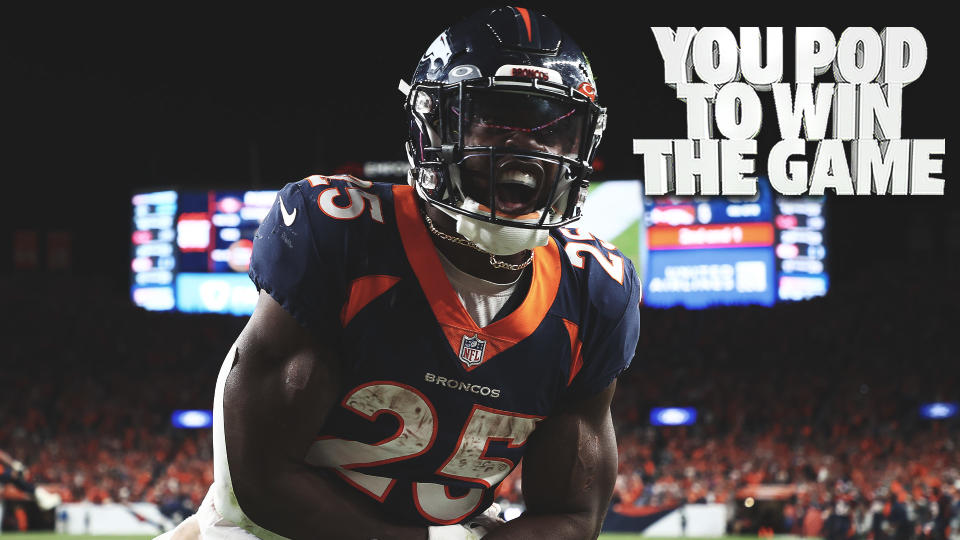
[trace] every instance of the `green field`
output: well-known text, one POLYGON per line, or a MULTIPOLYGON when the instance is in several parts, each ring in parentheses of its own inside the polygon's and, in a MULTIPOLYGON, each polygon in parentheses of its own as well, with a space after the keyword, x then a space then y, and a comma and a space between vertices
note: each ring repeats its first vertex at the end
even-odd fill
MULTIPOLYGON (((151 536, 142 536, 70 535, 51 533, 44 533, 4 533, 0 534, 5 539, 38 540, 61 540, 68 539, 72 540, 93 539, 118 540, 148 540, 152 538, 151 536)), ((680 540, 675 538, 644 537, 639 534, 629 533, 607 533, 600 536, 598 540, 680 540)), ((725 537, 712 538, 706 537, 698 538, 695 540, 756 540, 757 536, 727 536, 725 537)))
POLYGON ((5 532, 0 535, 4 539, 39 540, 53 540, 70 539, 74 540, 85 539, 99 539, 122 540, 148 540, 154 538, 150 536, 96 535, 70 535, 45 532, 39 532, 17 533, 5 532))
MULTIPOLYGON (((4 538, 15 538, 25 540, 63 540, 67 539, 74 540, 93 539, 95 538, 107 540, 150 540, 153 536, 113 536, 75 535, 48 533, 4 533, 0 535, 4 538)), ((662 539, 648 538, 639 534, 625 533, 609 533, 600 535, 600 540, 637 540, 641 538, 645 540, 676 540, 674 539, 662 539)), ((718 538, 699 538, 696 540, 727 540, 739 538, 757 540, 755 536, 746 536, 742 537, 729 537, 724 539, 718 538)))
MULTIPOLYGON (((152 538, 151 536, 107 536, 85 535, 70 535, 50 533, 3 533, 1 536, 5 539, 40 540, 61 540, 68 539, 72 540, 93 539, 126 540, 148 540, 152 538)), ((666 539, 654 539, 642 537, 638 534, 622 533, 609 533, 600 536, 600 540, 631 540, 643 538, 646 540, 668 540, 666 539)), ((704 538, 699 540, 722 540, 720 539, 704 538)), ((755 537, 742 537, 747 538, 755 539, 755 537)))

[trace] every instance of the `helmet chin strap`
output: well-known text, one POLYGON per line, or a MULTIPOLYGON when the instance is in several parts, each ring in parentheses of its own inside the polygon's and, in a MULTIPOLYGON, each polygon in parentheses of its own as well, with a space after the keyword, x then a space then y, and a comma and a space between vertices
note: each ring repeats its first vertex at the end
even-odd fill
POLYGON ((512 264, 497 259, 495 255, 486 251, 473 242, 457 236, 450 235, 438 230, 434 225, 432 220, 425 211, 421 210, 421 213, 430 232, 436 236, 449 242, 459 245, 469 247, 475 250, 489 255, 489 262, 492 267, 502 269, 513 271, 521 271, 533 262, 533 251, 531 250, 526 260, 519 264, 512 264))
MULTIPOLYGON (((548 244, 550 232, 546 229, 529 229, 497 224, 475 219, 471 217, 444 209, 439 208, 452 217, 456 223, 456 232, 477 245, 482 250, 495 255, 511 255, 548 244)), ((478 202, 467 197, 462 206, 465 211, 480 212, 480 206, 478 202)))
MULTIPOLYGON (((550 238, 550 232, 546 229, 524 229, 507 225, 500 225, 477 219, 437 206, 436 208, 451 217, 456 224, 456 233, 467 239, 481 250, 494 255, 512 255, 546 245, 550 238)), ((464 210, 478 211, 480 204, 469 198, 463 204, 464 210)))
MULTIPOLYGON (((512 255, 548 244, 550 232, 546 229, 530 229, 497 224, 473 218, 447 209, 441 206, 433 206, 451 217, 456 223, 456 232, 465 238, 478 249, 492 255, 512 255)), ((482 208, 479 202, 462 194, 458 182, 452 182, 451 189, 456 189, 464 201, 461 208, 468 211, 480 213, 482 208)), ((421 197, 429 204, 429 198, 421 190, 420 184, 410 175, 410 180, 421 197)), ((460 171, 458 165, 452 164, 447 167, 451 178, 459 179, 460 171)), ((497 261, 494 265, 508 264, 497 261)), ((548 208, 540 212, 551 212, 548 208)), ((432 223, 428 221, 428 225, 433 229, 432 223)))

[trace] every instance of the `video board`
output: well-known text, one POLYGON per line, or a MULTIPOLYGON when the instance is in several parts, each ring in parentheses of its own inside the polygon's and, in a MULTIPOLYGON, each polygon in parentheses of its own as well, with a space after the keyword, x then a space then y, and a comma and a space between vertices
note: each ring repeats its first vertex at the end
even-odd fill
POLYGON ((592 184, 579 226, 612 243, 633 260, 643 283, 643 302, 654 307, 683 306, 691 310, 717 305, 740 305, 749 304, 771 306, 780 301, 805 299, 826 294, 828 283, 824 237, 825 221, 822 198, 775 196, 765 178, 759 178, 757 196, 750 197, 645 197, 639 180, 611 181, 592 184))
POLYGON ((776 215, 774 222, 777 238, 776 248, 778 277, 777 289, 779 300, 800 300, 825 295, 828 289, 829 281, 825 266, 826 252, 824 233, 826 222, 823 212, 822 198, 803 198, 778 196, 775 200, 776 215))
POLYGON ((133 196, 133 227, 131 239, 131 296, 135 304, 150 310, 215 313, 247 315, 253 312, 257 298, 256 288, 247 277, 254 235, 276 198, 276 191, 209 190, 205 191, 167 191, 137 194, 133 196))
MULTIPOLYGON (((786 197, 773 194, 765 179, 760 179, 757 196, 748 198, 644 197, 640 180, 611 181, 591 184, 581 221, 574 225, 614 244, 634 262, 643 284, 643 302, 654 307, 684 306, 692 310, 715 305, 752 304, 770 306, 779 301, 801 300, 826 294, 829 285, 824 238, 826 224, 822 198, 786 197)), ((134 195, 131 240, 131 296, 135 304, 151 310, 251 315, 257 300, 257 291, 247 275, 255 232, 277 197, 274 191, 209 190, 205 191, 159 191, 134 195)))

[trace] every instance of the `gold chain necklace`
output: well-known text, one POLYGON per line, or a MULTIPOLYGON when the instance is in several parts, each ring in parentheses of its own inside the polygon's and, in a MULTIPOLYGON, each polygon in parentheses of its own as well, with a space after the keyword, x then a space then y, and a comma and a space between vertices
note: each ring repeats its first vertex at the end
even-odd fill
POLYGON ((507 263, 496 258, 496 256, 485 251, 471 241, 447 234, 437 229, 434 225, 432 219, 421 209, 421 213, 431 233, 440 238, 452 243, 468 247, 485 254, 489 254, 489 262, 492 267, 514 271, 522 270, 531 264, 533 260, 533 251, 531 250, 528 258, 523 262, 519 264, 513 264, 507 263))

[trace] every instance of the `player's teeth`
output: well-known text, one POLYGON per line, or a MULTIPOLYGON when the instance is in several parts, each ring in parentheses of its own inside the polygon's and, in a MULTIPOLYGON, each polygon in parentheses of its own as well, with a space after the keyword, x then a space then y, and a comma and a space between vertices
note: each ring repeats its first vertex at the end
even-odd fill
POLYGON ((499 181, 501 183, 510 183, 519 184, 533 189, 536 188, 536 179, 531 175, 522 171, 508 170, 501 175, 499 181))

